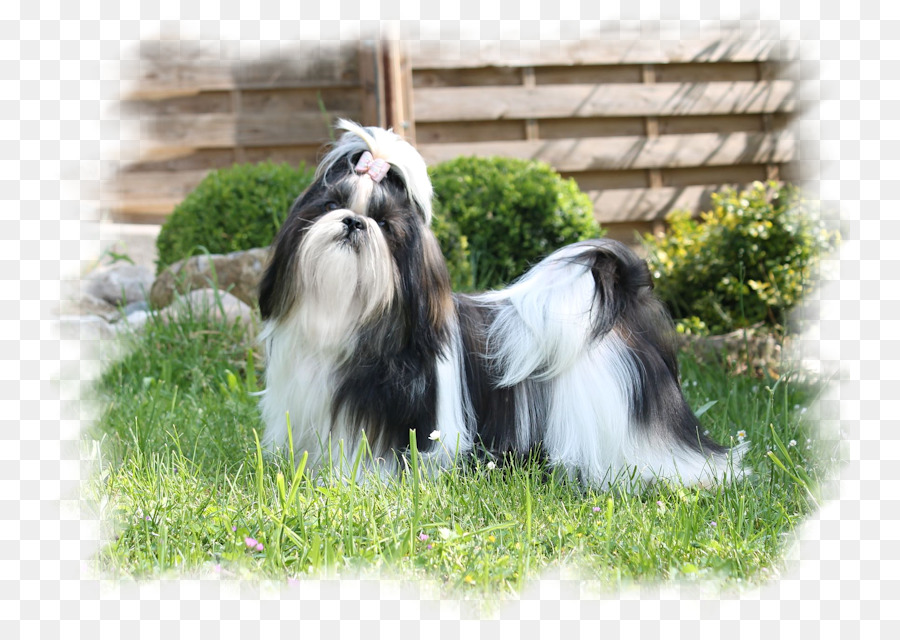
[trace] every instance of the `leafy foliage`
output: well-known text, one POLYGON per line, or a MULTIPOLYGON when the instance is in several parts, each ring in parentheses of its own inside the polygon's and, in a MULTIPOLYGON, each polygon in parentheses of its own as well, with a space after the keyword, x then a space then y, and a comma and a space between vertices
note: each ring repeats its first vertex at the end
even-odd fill
POLYGON ((719 334, 762 323, 774 327, 783 327, 787 313, 797 305, 815 283, 822 256, 836 246, 839 234, 827 230, 817 217, 815 207, 793 185, 755 182, 747 191, 725 190, 712 196, 713 208, 695 220, 688 211, 675 211, 668 215, 669 231, 663 237, 645 236, 648 262, 656 283, 656 291, 678 321, 680 331, 719 334))
POLYGON ((157 242, 158 255, 157 270, 162 271, 166 266, 192 255, 199 246, 205 247, 212 253, 225 253, 269 245, 283 222, 293 201, 313 180, 313 171, 302 164, 298 167, 267 162, 258 164, 241 164, 211 172, 200 183, 177 207, 162 227, 157 242))
POLYGON ((435 193, 435 232, 448 262, 454 287, 460 290, 485 289, 502 286, 523 273, 529 265, 556 249, 570 243, 599 235, 598 225, 593 217, 592 203, 571 179, 565 180, 545 163, 511 158, 460 157, 437 165, 430 170, 435 193))

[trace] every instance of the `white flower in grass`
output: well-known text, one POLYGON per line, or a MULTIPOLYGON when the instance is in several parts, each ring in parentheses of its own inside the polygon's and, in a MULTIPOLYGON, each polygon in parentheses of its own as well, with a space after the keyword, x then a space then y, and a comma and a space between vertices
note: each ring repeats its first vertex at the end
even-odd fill
POLYGON ((438 528, 438 533, 442 539, 447 540, 451 539, 456 537, 456 532, 446 527, 438 528))
POLYGON ((431 432, 429 436, 428 436, 430 440, 435 441, 439 440, 441 435, 439 430, 435 430, 431 432))
POLYGON ((486 466, 487 466, 487 469, 492 470, 496 468, 496 464, 492 461, 489 461, 486 466))
POLYGON ((789 441, 788 446, 791 447, 795 447, 797 444, 796 440, 793 440, 793 439, 789 441))

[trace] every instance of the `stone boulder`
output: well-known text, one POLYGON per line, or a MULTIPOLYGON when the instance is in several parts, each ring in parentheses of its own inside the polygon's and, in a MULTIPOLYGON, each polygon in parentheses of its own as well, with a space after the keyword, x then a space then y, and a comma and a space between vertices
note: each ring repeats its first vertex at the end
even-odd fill
POLYGON ((116 264, 98 269, 84 279, 82 291, 84 300, 95 305, 104 303, 113 307, 143 301, 149 293, 154 282, 153 270, 147 266, 123 263, 125 264, 116 264))
POLYGON ((737 373, 747 372, 760 376, 766 373, 775 376, 783 364, 783 353, 787 345, 784 340, 779 340, 765 327, 760 324, 746 329, 737 330, 727 334, 708 336, 678 336, 679 346, 703 361, 726 364, 737 373))
POLYGON ((207 288, 205 289, 197 289, 177 297, 172 304, 160 312, 162 319, 166 321, 177 319, 180 315, 185 313, 204 314, 208 313, 210 317, 216 320, 221 320, 223 310, 225 319, 229 324, 239 319, 246 324, 251 325, 253 314, 251 307, 234 296, 226 292, 207 288), (216 299, 217 294, 221 302, 221 309, 216 299))
POLYGON ((228 292, 241 301, 252 307, 257 303, 258 286, 268 261, 269 248, 258 248, 226 254, 198 255, 169 266, 157 277, 150 291, 150 304, 156 308, 164 308, 170 305, 178 293, 185 293, 198 289, 216 288, 228 292))

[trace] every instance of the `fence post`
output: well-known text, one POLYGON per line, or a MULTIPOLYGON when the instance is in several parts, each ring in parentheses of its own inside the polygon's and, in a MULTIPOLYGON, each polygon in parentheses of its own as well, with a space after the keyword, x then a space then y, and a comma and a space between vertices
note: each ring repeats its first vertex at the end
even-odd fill
POLYGON ((411 143, 415 144, 415 130, 412 95, 412 69, 408 54, 402 44, 396 39, 386 41, 383 46, 386 111, 387 125, 411 143))
POLYGON ((361 95, 361 125, 366 126, 375 126, 384 127, 386 123, 385 94, 385 80, 384 59, 382 53, 382 43, 378 40, 361 40, 359 47, 359 76, 361 95))

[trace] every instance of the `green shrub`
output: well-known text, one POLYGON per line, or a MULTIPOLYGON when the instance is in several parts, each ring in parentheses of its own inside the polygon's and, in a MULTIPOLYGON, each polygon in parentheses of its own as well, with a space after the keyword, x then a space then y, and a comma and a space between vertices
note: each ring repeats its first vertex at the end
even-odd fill
POLYGON ((579 190, 574 180, 564 180, 545 163, 509 158, 460 157, 434 166, 429 170, 435 193, 433 228, 447 260, 455 289, 465 291, 500 287, 522 274, 528 266, 554 250, 572 242, 600 235, 590 199, 579 190))
POLYGON ((260 163, 236 165, 229 168, 212 171, 176 208, 162 227, 157 242, 158 255, 157 272, 162 271, 167 266, 195 253, 198 246, 204 246, 212 253, 225 253, 269 245, 285 218, 293 201, 312 181, 314 172, 303 165, 293 167, 287 164, 260 163))
POLYGON ((761 323, 783 330, 787 313, 809 292, 817 277, 821 257, 837 245, 838 232, 829 232, 818 219, 818 213, 794 186, 772 182, 765 184, 756 181, 747 191, 724 190, 712 196, 712 210, 704 213, 695 221, 687 211, 675 211, 668 215, 669 230, 663 237, 645 236, 649 267, 655 279, 656 291, 678 322, 680 331, 718 334, 761 323))

